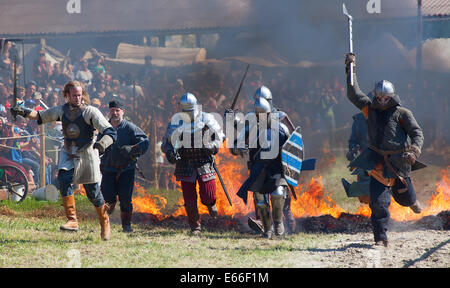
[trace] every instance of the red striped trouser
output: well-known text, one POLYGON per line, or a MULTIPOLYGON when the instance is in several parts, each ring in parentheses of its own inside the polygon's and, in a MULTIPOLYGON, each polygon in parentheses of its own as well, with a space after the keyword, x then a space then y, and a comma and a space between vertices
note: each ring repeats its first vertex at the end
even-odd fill
MULTIPOLYGON (((201 203, 207 206, 213 205, 216 200, 216 184, 215 179, 210 180, 205 182, 198 176, 197 180, 199 187, 199 192, 201 203)), ((187 206, 195 206, 197 202, 197 198, 196 183, 181 181, 182 192, 186 207, 187 206)))

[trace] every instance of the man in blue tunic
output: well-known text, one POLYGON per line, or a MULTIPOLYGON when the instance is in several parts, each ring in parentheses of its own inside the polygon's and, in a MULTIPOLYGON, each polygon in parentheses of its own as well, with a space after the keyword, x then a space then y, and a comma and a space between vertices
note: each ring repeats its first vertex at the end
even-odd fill
POLYGON ((124 232, 132 232, 131 221, 133 208, 132 203, 132 193, 134 188, 134 184, 136 164, 138 157, 145 153, 149 146, 149 140, 145 133, 137 126, 124 118, 125 111, 122 104, 118 100, 114 100, 109 103, 110 122, 117 132, 117 141, 107 149, 101 159, 102 180, 101 185, 101 190, 105 200, 109 206, 108 214, 111 214, 114 210, 118 197, 120 204, 122 228, 124 232))

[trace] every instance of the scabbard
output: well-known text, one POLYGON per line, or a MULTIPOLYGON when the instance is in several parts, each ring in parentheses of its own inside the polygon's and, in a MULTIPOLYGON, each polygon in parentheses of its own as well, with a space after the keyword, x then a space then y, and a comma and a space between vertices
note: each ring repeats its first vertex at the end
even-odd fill
POLYGON ((223 189, 226 196, 230 205, 231 207, 232 205, 232 203, 229 195, 227 191, 226 187, 219 171, 215 162, 212 163, 212 164, 215 171, 218 177, 223 189))
POLYGON ((292 195, 295 200, 297 200, 297 197, 293 186, 292 185, 288 185, 292 195))

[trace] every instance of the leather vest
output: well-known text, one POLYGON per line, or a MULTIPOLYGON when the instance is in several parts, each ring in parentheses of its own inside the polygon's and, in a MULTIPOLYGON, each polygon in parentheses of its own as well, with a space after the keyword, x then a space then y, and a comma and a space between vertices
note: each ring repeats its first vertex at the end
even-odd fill
POLYGON ((83 106, 78 108, 71 107, 68 103, 63 106, 62 126, 63 128, 63 133, 66 147, 68 151, 71 151, 71 147, 75 146, 76 148, 80 149, 93 142, 94 134, 94 127, 86 123, 83 116, 83 112, 86 107, 87 106, 83 106))

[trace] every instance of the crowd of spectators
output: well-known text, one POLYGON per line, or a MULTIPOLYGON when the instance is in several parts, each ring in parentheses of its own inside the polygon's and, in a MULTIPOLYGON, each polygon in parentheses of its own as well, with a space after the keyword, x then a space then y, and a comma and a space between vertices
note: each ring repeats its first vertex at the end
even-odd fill
MULTIPOLYGON (((32 79, 17 89, 18 104, 39 110, 65 103, 61 92, 65 83, 71 80, 78 80, 84 83, 90 96, 90 104, 96 106, 107 116, 109 100, 118 99, 125 105, 126 116, 139 125, 147 133, 154 144, 147 156, 146 164, 141 167, 145 174, 159 176, 163 174, 162 185, 167 189, 171 172, 163 169, 167 164, 157 146, 164 135, 166 126, 173 114, 178 111, 177 101, 186 90, 196 95, 204 111, 222 113, 230 105, 243 75, 245 64, 237 62, 198 64, 179 67, 156 67, 151 64, 151 57, 146 57, 144 65, 137 72, 115 71, 105 63, 104 56, 92 48, 89 58, 80 56, 75 59, 67 59, 52 64, 46 57, 46 49, 39 49, 32 66, 32 79)), ((313 155, 327 149, 332 151, 338 147, 346 147, 352 119, 351 117, 356 111, 346 98, 343 74, 336 71, 325 75, 309 70, 294 68, 268 68, 252 66, 246 78, 237 103, 237 109, 245 113, 251 110, 253 105, 253 94, 259 86, 266 85, 272 91, 274 105, 288 114, 295 125, 300 125, 306 142, 315 144, 309 146, 308 153, 313 155)), ((19 163, 33 172, 35 182, 39 182, 39 138, 34 136, 20 139, 3 139, 7 137, 37 135, 38 131, 34 121, 12 120, 9 111, 12 103, 13 87, 13 64, 17 49, 10 43, 4 47, 0 63, 0 98, 1 156, 19 163)), ((46 159, 47 183, 54 181, 57 161, 57 152, 60 142, 56 139, 61 138, 61 124, 53 123, 45 129, 48 136, 47 155, 46 159)), ((431 103, 444 112, 448 110, 448 97, 439 97, 446 91, 438 85, 431 87, 428 83, 427 92, 433 98, 431 103)), ((418 107, 413 84, 406 83, 402 98, 407 107, 414 109, 418 107)), ((18 75, 22 70, 22 63, 18 62, 18 75)), ((430 135, 436 138, 440 135, 430 135)))

